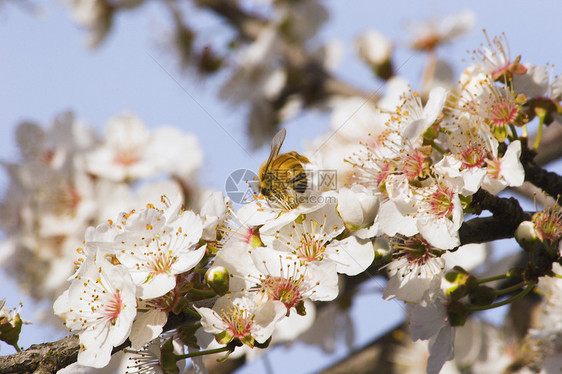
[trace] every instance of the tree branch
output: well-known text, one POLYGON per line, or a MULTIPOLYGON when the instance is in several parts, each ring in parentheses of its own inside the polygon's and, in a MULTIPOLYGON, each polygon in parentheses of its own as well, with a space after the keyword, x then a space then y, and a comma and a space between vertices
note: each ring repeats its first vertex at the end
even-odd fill
POLYGON ((525 180, 540 188, 555 199, 559 196, 562 196, 562 177, 555 173, 544 169, 535 163, 535 159, 538 154, 534 151, 530 150, 527 146, 523 146, 522 149, 521 159, 525 172, 525 180))
MULTIPOLYGON (((496 217, 477 217, 463 223, 459 231, 459 234, 461 245, 476 243, 484 243, 496 240, 510 238, 514 237, 514 232, 521 221, 518 223, 513 222, 510 224, 506 224, 504 220, 496 217)), ((529 213, 528 217, 531 217, 529 213)))
POLYGON ((44 343, 36 345, 32 345, 27 349, 18 353, 6 356, 0 357, 0 374, 22 374, 26 373, 41 374, 54 374, 59 370, 75 362, 79 351, 79 341, 77 335, 73 335, 54 342, 44 343))

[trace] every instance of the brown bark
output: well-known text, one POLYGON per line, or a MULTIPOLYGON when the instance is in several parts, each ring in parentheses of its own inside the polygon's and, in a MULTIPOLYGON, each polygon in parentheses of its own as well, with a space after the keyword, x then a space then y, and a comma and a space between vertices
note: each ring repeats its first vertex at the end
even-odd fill
POLYGON ((6 356, 0 357, 0 374, 52 374, 76 361, 79 350, 79 343, 77 335, 73 335, 54 342, 32 345, 27 349, 18 353, 6 356))

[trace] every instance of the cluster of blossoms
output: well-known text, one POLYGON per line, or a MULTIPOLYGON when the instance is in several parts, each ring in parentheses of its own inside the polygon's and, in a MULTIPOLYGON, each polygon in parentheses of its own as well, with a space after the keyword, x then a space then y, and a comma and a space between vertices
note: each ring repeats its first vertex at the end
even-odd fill
MULTIPOLYGON (((112 349, 129 338, 134 349, 140 349, 161 334, 171 312, 177 314, 198 312, 204 332, 214 335, 224 350, 234 350, 233 339, 249 347, 266 347, 276 328, 287 328, 295 319, 309 317, 303 322, 297 323, 298 329, 286 334, 289 340, 312 325, 314 313, 314 301, 331 301, 338 295, 338 274, 355 275, 365 270, 374 260, 375 254, 370 240, 356 236, 345 235, 347 216, 352 223, 358 212, 337 211, 338 205, 368 204, 362 208, 372 215, 365 220, 372 221, 378 205, 377 198, 364 196, 359 202, 355 196, 339 197, 333 193, 323 194, 325 202, 296 207, 286 212, 261 201, 250 203, 234 213, 221 193, 215 193, 208 198, 199 214, 182 210, 182 200, 179 196, 171 201, 163 196, 164 207, 159 209, 149 203, 145 209, 121 213, 117 219, 87 230, 85 244, 80 250, 83 255, 69 289, 55 301, 55 313, 63 318, 69 330, 79 332, 82 349, 78 357, 78 364, 103 368, 108 363, 112 349), (224 295, 211 300, 212 308, 198 304, 214 295, 224 295)), ((210 340, 199 336, 199 342, 210 340)))
POLYGON ((113 117, 107 122, 104 136, 97 135, 92 128, 69 113, 63 113, 56 118, 49 128, 45 129, 34 123, 26 122, 19 124, 16 134, 21 158, 15 162, 3 162, 11 180, 0 205, 0 226, 5 236, 2 245, 2 263, 9 275, 18 280, 21 288, 37 300, 53 300, 67 287, 66 280, 73 273, 73 263, 76 259, 76 250, 84 240, 83 233, 88 227, 117 214, 122 210, 129 209, 157 198, 162 194, 181 194, 191 204, 196 203, 200 188, 193 182, 195 174, 202 162, 202 153, 195 137, 172 127, 162 127, 152 132, 140 119, 129 113, 113 117), (150 182, 163 175, 170 176, 164 182, 150 182))
MULTIPOLYGON (((76 273, 71 277, 71 286, 55 302, 55 311, 72 331, 79 331, 82 348, 77 363, 100 368, 108 363, 112 349, 128 339, 140 357, 130 369, 133 373, 164 366, 171 355, 173 364, 193 355, 170 348, 173 340, 194 349, 250 355, 255 349, 295 338, 313 326, 316 301, 332 301, 338 296, 340 275, 354 276, 365 271, 376 260, 387 269, 388 279, 382 298, 407 302, 411 338, 428 342, 427 373, 438 373, 454 357, 455 329, 465 324, 468 313, 492 306, 498 294, 468 272, 486 257, 485 248, 475 245, 461 246, 459 231, 474 194, 482 190, 494 196, 507 187, 520 186, 526 177, 520 159, 522 148, 516 128, 525 128, 537 101, 558 103, 561 80, 544 81, 545 71, 510 58, 503 40, 498 38, 475 53, 474 64, 462 74, 458 87, 450 90, 439 87, 431 89, 425 101, 398 78, 388 85, 394 88, 356 124, 358 132, 337 138, 338 148, 348 153, 335 163, 326 150, 310 154, 307 169, 308 190, 290 203, 279 197, 259 197, 235 211, 220 192, 209 194, 199 213, 183 210, 181 194, 171 199, 162 196, 162 208, 149 204, 143 209, 121 213, 117 219, 87 230, 76 273), (159 337, 172 314, 193 318, 189 328, 181 327, 167 340, 159 337), (340 168, 346 185, 322 185, 319 174, 329 167, 340 168), (387 251, 376 250, 375 239, 382 239, 390 244, 387 251), (472 256, 472 261, 459 261, 452 250, 472 256)), ((544 243, 557 259, 561 217, 558 207, 533 215, 532 228, 536 240, 524 243, 544 243)), ((558 285, 540 281, 545 294, 558 285)), ((544 318, 556 318, 547 304, 544 318)), ((527 293, 536 284, 528 282, 521 293, 527 293)))
POLYGON ((203 220, 192 211, 182 211, 182 198, 178 195, 173 201, 163 198, 164 207, 160 209, 150 204, 144 209, 120 214, 117 219, 87 230, 85 244, 81 251, 84 255, 80 260, 78 269, 72 277, 71 286, 54 303, 55 313, 65 319, 67 327, 72 331, 80 331, 80 343, 83 348, 79 354, 78 364, 103 368, 109 362, 112 348, 130 339, 133 347, 138 349, 159 336, 167 319, 168 313, 173 310, 185 289, 189 286, 186 273, 197 265, 205 254, 206 246, 198 244, 203 232, 203 220))
MULTIPOLYGON (((513 302, 537 287, 544 296, 538 323, 529 333, 529 345, 542 353, 533 356, 538 365, 560 367, 560 285, 555 275, 560 274, 562 214, 558 205, 537 213, 520 225, 515 235, 522 248, 551 267, 538 270, 538 261, 525 269, 522 282, 495 290, 490 282, 515 278, 514 272, 479 279, 474 275, 488 254, 483 245, 462 245, 459 232, 467 214, 480 212, 471 202, 479 195, 496 195, 507 188, 520 186, 526 178, 521 158, 526 149, 527 123, 538 117, 539 127, 561 120, 562 78, 551 80, 548 69, 512 59, 504 37, 495 38, 473 53, 472 63, 456 81, 434 75, 419 94, 392 71, 392 43, 374 30, 359 37, 355 45, 359 55, 387 85, 386 93, 375 105, 358 97, 334 98, 330 102, 334 132, 309 145, 303 167, 308 182, 306 192, 289 191, 296 197, 288 203, 282 196, 259 196, 236 211, 220 191, 205 194, 202 205, 196 203, 198 191, 192 180, 202 158, 195 139, 170 128, 150 132, 135 116, 127 114, 109 120, 103 141, 70 115, 62 115, 47 132, 28 122, 17 129, 22 163, 7 165, 12 182, 2 206, 2 227, 7 234, 5 255, 11 269, 37 295, 58 296, 53 309, 71 331, 79 333, 78 365, 106 367, 114 350, 130 344, 135 357, 128 369, 130 373, 179 372, 187 357, 203 372, 198 356, 203 352, 251 356, 273 344, 293 340, 316 327, 315 320, 343 312, 321 303, 335 300, 341 292, 345 276, 357 276, 370 268, 384 271, 388 279, 381 296, 405 302, 412 342, 394 355, 395 366, 416 372, 413 363, 423 362, 427 373, 460 372, 459 367, 469 367, 476 373, 504 371, 514 360, 498 353, 511 350, 500 331, 468 317, 471 313, 513 302), (142 180, 166 173, 172 181, 140 187, 135 197, 131 190, 142 180), (323 185, 322 172, 337 170, 338 183, 323 185), (490 343, 467 347, 462 343, 473 338, 490 343), (59 268, 71 258, 76 267, 59 268), (35 271, 47 263, 47 271, 35 271), (494 303, 506 294, 511 298, 494 303)), ((238 103, 243 100, 251 103, 250 128, 256 137, 266 138, 270 130, 261 124, 285 120, 313 99, 292 92, 298 69, 278 59, 288 40, 304 44, 328 17, 319 2, 275 2, 276 20, 259 30, 221 91, 222 98, 238 103)), ((144 1, 70 0, 76 19, 92 31, 94 45, 104 39, 115 11, 137 7, 144 1)), ((432 54, 437 46, 465 32, 474 22, 472 14, 465 13, 436 25, 418 26, 412 48, 432 54)), ((330 71, 333 52, 324 47, 312 59, 330 71)), ((292 187, 284 183, 272 193, 292 187)))
MULTIPOLYGON (((461 246, 459 231, 466 213, 473 213, 471 202, 475 193, 483 191, 495 196, 507 187, 520 186, 525 179, 520 135, 527 136, 527 122, 537 116, 540 126, 559 120, 562 78, 550 79, 548 68, 520 63, 520 57, 512 59, 504 36, 495 38, 473 53, 472 65, 463 72, 456 86, 434 87, 422 95, 412 90, 401 77, 392 77, 387 84, 387 93, 375 106, 360 100, 346 99, 335 102, 332 124, 336 132, 311 145, 311 159, 318 161, 320 169, 337 169, 340 181, 379 199, 378 214, 369 230, 369 237, 385 237, 393 247, 387 257, 388 282, 383 292, 383 298, 401 300, 409 304, 408 312, 410 332, 414 340, 428 340, 429 356, 426 368, 428 373, 439 373, 445 362, 454 358, 455 327, 464 325, 469 312, 495 307, 492 303, 497 295, 478 283, 468 272, 485 258, 485 249, 461 246), (459 263, 463 268, 453 268, 452 250, 477 260, 473 262, 465 258, 459 263), (345 131, 337 131, 345 125, 345 131)), ((532 238, 524 245, 532 251, 540 244, 549 256, 549 263, 559 260, 560 208, 556 207, 536 213, 529 225, 532 238)), ((363 57, 378 75, 382 62, 390 60, 388 43, 381 43, 381 35, 369 33, 357 41, 363 57), (370 47, 375 48, 373 39, 378 40, 378 53, 387 57, 377 60, 365 51, 370 47)), ((530 291, 535 281, 529 281, 518 298, 530 291)), ((505 370, 507 359, 498 362, 497 370, 505 370)), ((550 276, 561 273, 547 269, 542 275, 550 276)), ((558 350, 551 347, 550 355, 558 350)))

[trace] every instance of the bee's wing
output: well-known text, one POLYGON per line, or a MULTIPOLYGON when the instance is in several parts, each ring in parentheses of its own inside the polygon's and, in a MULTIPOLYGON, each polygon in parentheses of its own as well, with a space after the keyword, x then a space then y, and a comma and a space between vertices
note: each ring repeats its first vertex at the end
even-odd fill
POLYGON ((281 147, 284 141, 286 134, 286 130, 283 128, 275 135, 272 141, 271 146, 271 151, 268 159, 265 164, 264 170, 267 170, 272 161, 278 156, 281 147))

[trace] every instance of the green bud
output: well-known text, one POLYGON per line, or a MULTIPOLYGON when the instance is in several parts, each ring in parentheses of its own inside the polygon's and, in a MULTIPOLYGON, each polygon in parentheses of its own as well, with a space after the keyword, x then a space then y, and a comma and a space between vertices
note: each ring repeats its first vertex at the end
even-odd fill
POLYGON ((207 270, 205 276, 205 280, 208 285, 219 295, 223 296, 228 292, 229 288, 229 278, 230 276, 228 270, 221 266, 213 266, 207 270))
POLYGON ((464 274, 468 274, 468 272, 463 268, 462 267, 457 265, 458 266, 454 266, 452 270, 453 270, 459 273, 464 274))
POLYGON ((0 318, 0 340, 1 340, 14 347, 19 350, 17 345, 23 322, 20 316, 17 312, 11 321, 6 317, 0 318))
POLYGON ((445 278, 448 282, 452 283, 456 283, 459 276, 459 273, 453 270, 451 270, 445 274, 445 278))
POLYGON ((446 291, 447 295, 453 299, 457 300, 465 296, 471 292, 478 287, 478 283, 477 279, 473 276, 469 274, 462 268, 458 266, 455 266, 452 271, 448 272, 445 276, 446 280, 455 284, 446 291))
POLYGON ((375 253, 375 262, 384 260, 390 258, 391 253, 392 253, 388 240, 380 238, 377 238, 373 243, 373 245, 375 253))
POLYGON ((458 284, 456 285, 451 287, 446 290, 446 294, 453 300, 457 300, 467 295, 468 294, 468 290, 465 284, 458 284))
POLYGON ((471 292, 477 288, 479 284, 478 283, 478 279, 471 275, 468 275, 465 281, 465 285, 466 285, 469 292, 471 292))

